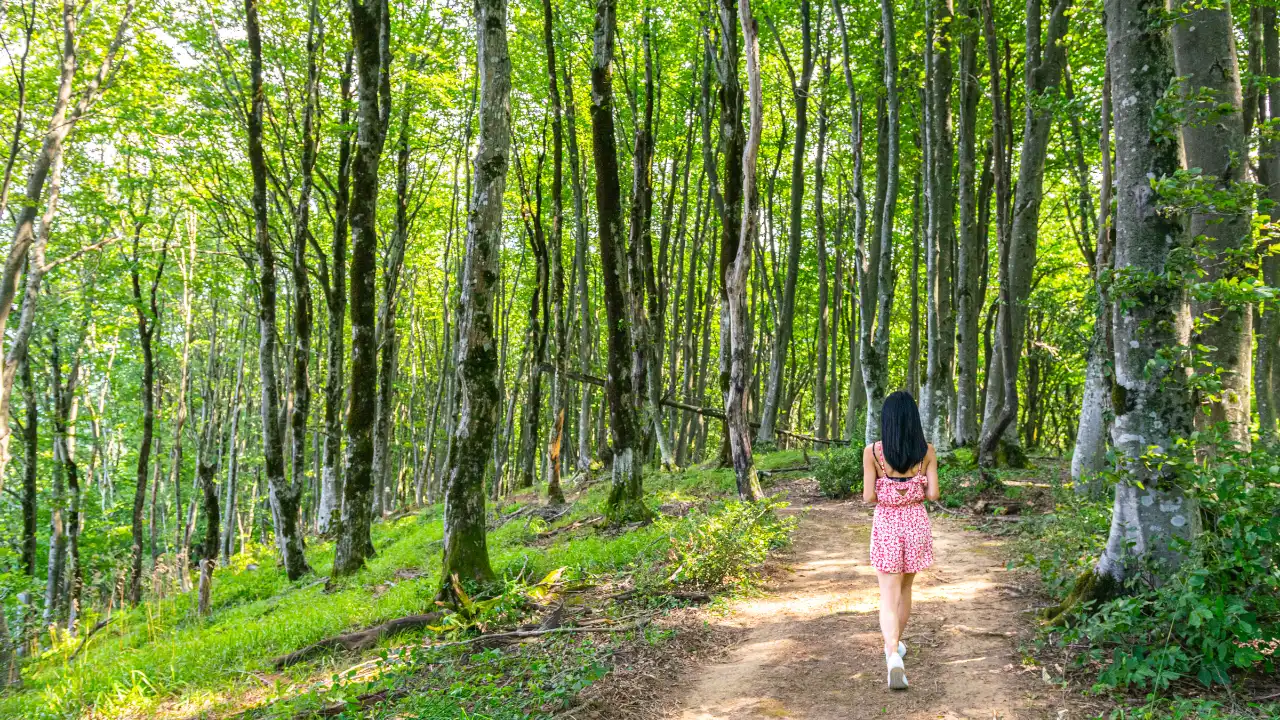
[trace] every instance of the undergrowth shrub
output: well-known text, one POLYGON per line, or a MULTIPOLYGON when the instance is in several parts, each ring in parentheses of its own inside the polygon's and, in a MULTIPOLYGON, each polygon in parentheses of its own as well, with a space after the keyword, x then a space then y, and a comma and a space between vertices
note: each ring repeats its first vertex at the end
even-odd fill
POLYGON ((769 497, 757 502, 731 501, 720 503, 705 511, 695 511, 681 520, 671 537, 668 557, 674 569, 667 578, 668 582, 689 584, 706 588, 714 588, 746 582, 753 568, 763 563, 769 550, 785 545, 797 520, 778 516, 777 511, 788 504, 769 497))
MULTIPOLYGON (((1179 680, 1194 678, 1206 686, 1227 685, 1240 672, 1276 673, 1280 629, 1280 569, 1276 544, 1280 537, 1280 495, 1274 483, 1280 482, 1280 458, 1263 451, 1246 454, 1223 451, 1211 460, 1198 462, 1189 457, 1172 463, 1182 487, 1199 503, 1204 531, 1180 549, 1186 558, 1176 570, 1154 568, 1131 579, 1120 597, 1076 609, 1058 640, 1064 645, 1088 648, 1076 657, 1080 664, 1096 669, 1099 688, 1164 690, 1179 680)), ((1052 588, 1064 595, 1071 578, 1091 565, 1106 537, 1105 511, 1096 511, 1084 518, 1061 512, 1050 542, 1038 543, 1050 553, 1038 560, 1039 569, 1052 588), (1073 531, 1090 537, 1071 537, 1073 531)))
POLYGON ((816 459, 815 470, 815 478, 823 495, 835 499, 843 499, 851 496, 861 489, 863 468, 862 464, 863 448, 846 447, 833 449, 816 459))

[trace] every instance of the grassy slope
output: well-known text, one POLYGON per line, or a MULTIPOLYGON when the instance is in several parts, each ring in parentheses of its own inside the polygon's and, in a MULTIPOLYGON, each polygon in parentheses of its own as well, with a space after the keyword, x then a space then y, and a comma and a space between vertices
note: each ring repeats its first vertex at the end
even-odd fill
MULTIPOLYGON (((178 715, 234 706, 250 690, 259 695, 272 658, 336 633, 434 609, 442 529, 439 506, 374 527, 374 540, 379 555, 360 573, 325 595, 322 581, 332 564, 332 543, 312 544, 307 559, 318 574, 290 584, 275 565, 272 548, 253 548, 215 575, 212 616, 197 618, 192 595, 149 602, 132 611, 120 612, 72 663, 67 661, 76 643, 60 645, 25 666, 26 690, 0 699, 0 718, 39 719, 81 717, 91 710, 96 717, 147 716, 161 708, 178 715)), ((520 518, 491 533, 489 546, 494 569, 503 577, 539 578, 556 567, 567 566, 574 577, 633 575, 664 561, 671 523, 659 523, 616 534, 566 534, 550 543, 530 544, 548 526, 539 519, 520 518)), ((648 498, 653 506, 729 496, 734 486, 731 471, 712 470, 650 476, 647 482, 648 498)), ((606 485, 600 481, 579 494, 570 511, 553 524, 559 528, 599 513, 606 485)), ((781 452, 760 458, 762 468, 786 467, 799 461, 799 453, 781 452)), ((317 666, 309 664, 270 678, 275 685, 314 676, 317 666)), ((567 653, 591 667, 601 661, 592 654, 567 653)), ((578 672, 576 677, 587 682, 599 672, 578 672)), ((520 668, 494 666, 499 673, 516 671, 520 668)), ((333 667, 334 659, 326 659, 320 667, 333 667)), ((509 514, 516 505, 506 504, 502 511, 509 514)))

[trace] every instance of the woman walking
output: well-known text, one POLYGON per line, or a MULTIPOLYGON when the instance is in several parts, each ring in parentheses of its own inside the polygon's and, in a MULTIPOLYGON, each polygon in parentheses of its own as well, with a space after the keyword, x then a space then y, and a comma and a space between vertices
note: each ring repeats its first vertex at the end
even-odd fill
POLYGON ((908 687, 903 658, 908 650, 901 639, 911 612, 912 584, 916 573, 933 564, 931 523, 923 501, 940 499, 936 452, 925 439, 916 402, 910 393, 898 390, 885 400, 881 417, 881 440, 863 449, 863 501, 875 505, 870 547, 871 564, 877 572, 880 591, 880 620, 890 689, 900 690, 908 687))

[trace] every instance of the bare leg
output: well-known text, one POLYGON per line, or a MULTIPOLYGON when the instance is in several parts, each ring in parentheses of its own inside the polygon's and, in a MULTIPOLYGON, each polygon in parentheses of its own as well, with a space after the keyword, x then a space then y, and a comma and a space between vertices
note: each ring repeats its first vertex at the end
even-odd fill
POLYGON ((879 617, 886 654, 896 654, 902 627, 905 621, 899 619, 899 611, 903 582, 903 575, 877 572, 880 590, 880 606, 879 617))
POLYGON ((912 610, 912 589, 915 573, 905 573, 900 576, 901 580, 900 593, 899 601, 897 606, 898 636, 899 640, 905 634, 905 630, 912 610))

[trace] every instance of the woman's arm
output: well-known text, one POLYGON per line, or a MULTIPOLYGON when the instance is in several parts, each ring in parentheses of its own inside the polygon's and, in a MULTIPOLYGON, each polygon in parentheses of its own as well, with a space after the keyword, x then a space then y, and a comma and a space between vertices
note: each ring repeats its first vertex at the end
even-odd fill
POLYGON ((876 481, 878 474, 875 463, 872 447, 868 446, 864 448, 863 461, 863 498, 865 503, 874 503, 877 501, 876 490, 876 481))
POLYGON ((938 461, 934 447, 930 444, 926 458, 926 472, 927 478, 926 499, 936 502, 940 500, 940 487, 938 475, 938 461))

